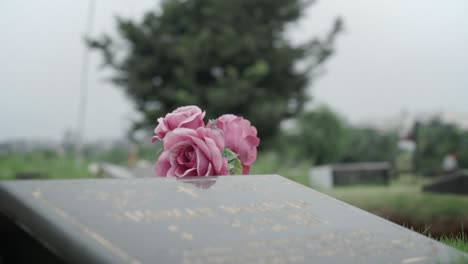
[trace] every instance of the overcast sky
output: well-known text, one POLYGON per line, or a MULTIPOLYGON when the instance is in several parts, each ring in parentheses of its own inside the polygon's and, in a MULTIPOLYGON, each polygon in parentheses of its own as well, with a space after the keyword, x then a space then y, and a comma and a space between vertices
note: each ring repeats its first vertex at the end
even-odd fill
MULTIPOLYGON (((396 115, 402 111, 442 111, 468 113, 468 15, 468 1, 464 0, 353 0, 322 0, 308 10, 306 16, 291 32, 292 39, 297 42, 326 32, 335 17, 339 15, 344 19, 346 31, 337 39, 337 53, 326 63, 326 74, 314 83, 312 90, 315 101, 327 103, 353 122, 396 115)), ((33 0, 0 1, 0 125, 0 141, 22 138, 60 139, 65 130, 76 128, 78 115, 79 77, 84 47, 82 37, 84 33, 88 1, 56 0, 33 0)), ((101 61, 98 53, 92 53, 89 80, 89 91, 85 135, 88 140, 108 137, 115 138, 123 135, 130 123, 131 118, 136 116, 131 103, 119 89, 104 80, 110 74, 97 68, 101 61)), ((92 36, 114 31, 114 14, 137 18, 146 10, 157 7, 157 0, 97 0, 96 11, 92 36)))

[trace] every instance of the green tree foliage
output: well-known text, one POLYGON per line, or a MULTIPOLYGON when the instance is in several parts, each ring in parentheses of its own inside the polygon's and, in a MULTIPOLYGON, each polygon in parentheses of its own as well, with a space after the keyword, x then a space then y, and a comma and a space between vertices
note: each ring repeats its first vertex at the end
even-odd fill
POLYGON ((468 130, 466 130, 461 133, 461 143, 458 149, 459 149, 459 153, 458 151, 459 157, 459 167, 461 168, 468 169, 468 130))
POLYGON ((382 132, 372 128, 355 127, 349 124, 338 114, 326 106, 322 106, 312 111, 306 112, 300 115, 297 119, 297 124, 294 129, 290 129, 282 132, 275 142, 276 149, 280 149, 285 154, 284 161, 292 157, 297 160, 306 158, 310 160, 316 165, 332 163, 367 162, 378 161, 394 161, 398 151, 398 136, 396 131, 392 131, 382 132))
POLYGON ((300 146, 305 157, 310 158, 318 165, 320 164, 331 163, 338 161, 342 155, 348 141, 348 132, 344 120, 336 113, 327 107, 321 107, 313 111, 307 112, 301 115, 298 120, 299 135, 298 138, 298 146, 300 146))
POLYGON ((343 153, 341 159, 342 162, 361 162, 384 161, 389 161, 393 162, 397 153, 398 135, 395 131, 381 132, 371 128, 352 127, 348 129, 350 133, 349 140, 343 153))
POLYGON ((119 36, 116 40, 106 35, 97 39, 88 41, 89 45, 101 51, 106 65, 115 70, 113 81, 122 87, 134 102, 136 107, 143 115, 143 119, 135 121, 135 129, 154 127, 156 118, 182 105, 195 104, 206 110, 210 119, 225 113, 234 113, 248 118, 257 127, 262 138, 272 136, 277 132, 280 122, 299 113, 308 99, 306 89, 315 71, 333 52, 333 44, 336 34, 341 30, 341 23, 338 18, 329 33, 324 39, 313 39, 302 45, 294 46, 285 38, 286 27, 299 19, 310 0, 168 0, 164 0, 159 10, 147 12, 141 22, 117 18, 119 36))
POLYGON ((416 169, 422 173, 427 173, 440 171, 443 159, 448 153, 457 153, 459 157, 459 167, 468 167, 468 131, 464 131, 455 125, 443 121, 437 118, 421 123, 420 124, 417 132, 417 136, 416 169))

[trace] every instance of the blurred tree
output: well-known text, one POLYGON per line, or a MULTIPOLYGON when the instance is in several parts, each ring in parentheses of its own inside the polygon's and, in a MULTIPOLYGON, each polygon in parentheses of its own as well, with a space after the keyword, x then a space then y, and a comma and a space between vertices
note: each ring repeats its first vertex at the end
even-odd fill
POLYGON ((398 135, 395 131, 381 132, 371 128, 362 128, 353 127, 349 128, 350 136, 342 155, 341 160, 343 162, 361 162, 384 161, 394 162, 397 152, 398 135))
POLYGON ((447 123, 437 118, 424 122, 420 122, 417 132, 417 149, 418 149, 415 167, 418 172, 426 174, 431 174, 439 172, 441 169, 442 161, 447 154, 453 153, 457 153, 459 157, 459 166, 468 165, 466 159, 468 148, 467 138, 468 134, 453 124, 447 123))
POLYGON ((323 106, 313 111, 306 112, 299 117, 298 122, 299 132, 297 145, 300 146, 305 157, 312 159, 316 165, 337 162, 345 149, 348 138, 348 132, 344 120, 337 114, 327 107, 323 106))
POLYGON ((459 149, 458 156, 459 159, 458 162, 459 167, 464 169, 468 169, 468 130, 466 130, 461 133, 461 143, 458 149, 459 149))
POLYGON ((195 104, 206 110, 209 118, 214 118, 225 113, 234 113, 248 118, 257 127, 262 138, 272 136, 277 132, 280 122, 299 113, 308 99, 306 89, 320 65, 332 54, 335 36, 342 28, 341 20, 337 19, 325 39, 314 39, 302 45, 293 46, 284 35, 287 25, 298 20, 311 0, 163 0, 159 10, 146 13, 140 23, 118 18, 117 25, 121 41, 116 41, 107 35, 95 40, 88 40, 89 45, 101 51, 107 65, 115 70, 114 82, 123 87, 143 116, 142 120, 135 121, 134 129, 153 128, 157 118, 182 105, 195 104))

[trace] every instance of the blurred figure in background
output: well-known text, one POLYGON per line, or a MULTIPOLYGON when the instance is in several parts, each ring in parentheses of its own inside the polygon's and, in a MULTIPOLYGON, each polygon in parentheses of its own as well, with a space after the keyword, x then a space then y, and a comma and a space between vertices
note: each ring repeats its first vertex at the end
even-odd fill
POLYGON ((458 156, 456 152, 451 152, 446 155, 443 160, 442 167, 444 175, 448 175, 453 173, 454 172, 458 169, 458 156))

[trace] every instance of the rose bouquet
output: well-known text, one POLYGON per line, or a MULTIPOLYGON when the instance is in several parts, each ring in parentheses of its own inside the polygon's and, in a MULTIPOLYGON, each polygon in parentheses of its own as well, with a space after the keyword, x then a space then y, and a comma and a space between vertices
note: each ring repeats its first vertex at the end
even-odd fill
POLYGON ((228 114, 222 116, 205 124, 204 119, 206 113, 196 106, 186 106, 178 108, 164 117, 158 118, 158 124, 154 130, 155 136, 151 137, 153 142, 162 141, 163 150, 156 163, 156 176, 166 177, 209 176, 249 174, 251 164, 256 160, 258 146, 260 141, 258 137, 256 128, 247 120, 236 115, 228 114))

